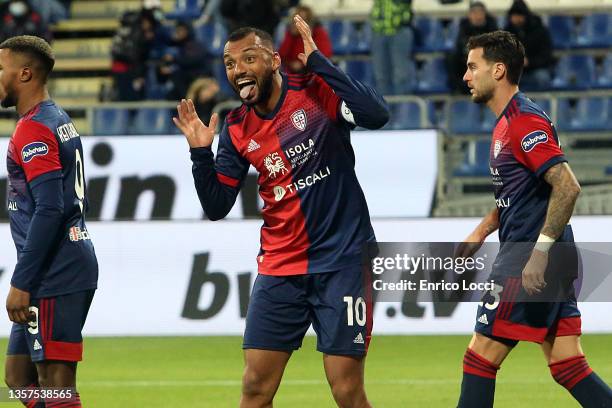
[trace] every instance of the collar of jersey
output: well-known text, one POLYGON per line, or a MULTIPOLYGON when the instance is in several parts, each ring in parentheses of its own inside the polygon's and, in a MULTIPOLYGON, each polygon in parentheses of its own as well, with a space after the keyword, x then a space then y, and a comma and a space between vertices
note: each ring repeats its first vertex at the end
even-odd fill
POLYGON ((498 118, 496 119, 494 128, 496 126, 502 117, 504 117, 508 109, 512 102, 513 101, 519 97, 522 93, 521 91, 517 91, 512 97, 507 104, 498 118))
POLYGON ((30 114, 35 111, 39 107, 44 105, 53 103, 54 102, 50 99, 45 99, 34 106, 27 112, 24 114, 20 116, 20 119, 30 114))
POLYGON ((272 120, 281 108, 284 102, 288 88, 287 79, 284 73, 281 72, 282 81, 281 88, 281 94, 279 99, 274 109, 269 113, 265 115, 260 114, 255 108, 251 108, 257 116, 265 120, 272 120))

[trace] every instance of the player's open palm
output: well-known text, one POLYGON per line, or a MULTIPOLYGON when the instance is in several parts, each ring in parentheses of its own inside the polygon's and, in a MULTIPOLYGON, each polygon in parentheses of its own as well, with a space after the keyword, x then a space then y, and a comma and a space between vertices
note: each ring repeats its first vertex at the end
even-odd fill
POLYGON ((211 145, 213 141, 218 119, 218 115, 216 113, 212 115, 208 127, 204 124, 197 114, 192 99, 183 99, 177 107, 178 117, 173 117, 173 121, 185 136, 191 148, 203 147, 207 147, 211 145))
POLYGON ((533 250, 529 260, 522 272, 522 285, 529 296, 533 295, 541 292, 546 285, 545 278, 544 280, 545 273, 548 263, 548 254, 538 250, 533 250))
POLYGON ((303 41, 304 49, 304 53, 298 54, 298 59, 305 65, 310 54, 318 49, 313 39, 311 29, 304 19, 301 16, 297 15, 294 18, 294 22, 296 27, 303 41))

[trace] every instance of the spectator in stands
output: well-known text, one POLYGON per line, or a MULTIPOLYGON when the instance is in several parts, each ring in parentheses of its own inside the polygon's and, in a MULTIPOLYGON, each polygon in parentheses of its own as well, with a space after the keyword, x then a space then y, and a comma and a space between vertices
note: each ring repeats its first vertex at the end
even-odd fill
POLYGON ((57 0, 29 0, 30 3, 33 9, 37 11, 40 15, 45 25, 46 24, 53 24, 58 22, 68 17, 68 11, 63 3, 62 3, 57 0))
POLYGON ((151 9, 142 9, 135 12, 128 12, 122 17, 119 29, 113 38, 111 47, 112 63, 111 70, 114 80, 116 99, 120 101, 136 101, 144 98, 146 71, 146 66, 151 50, 155 46, 157 37, 156 30, 160 23, 151 9))
POLYGON ((320 52, 328 58, 332 56, 332 45, 328 34, 325 28, 317 21, 311 8, 307 6, 297 6, 294 10, 289 24, 286 30, 284 38, 279 48, 279 52, 285 71, 291 73, 304 73, 305 67, 298 58, 299 54, 304 52, 304 48, 303 41, 295 25, 293 17, 296 15, 300 15, 312 29, 312 36, 320 52))
POLYGON ((165 85, 167 91, 166 98, 170 100, 177 100, 184 98, 191 83, 199 77, 211 76, 211 71, 210 67, 207 63, 208 59, 205 47, 196 39, 192 25, 189 22, 181 21, 176 24, 175 31, 171 42, 171 46, 163 56, 158 67, 158 78, 160 83, 165 85))
POLYGON ((470 37, 494 31, 498 29, 496 18, 489 13, 484 3, 480 1, 475 1, 470 4, 467 16, 460 20, 458 33, 453 51, 448 55, 447 64, 449 79, 449 85, 453 93, 468 93, 469 90, 462 78, 466 69, 467 52, 466 45, 470 37))
POLYGON ((28 1, 24 0, 9 0, 0 6, 0 18, 2 22, 0 29, 0 42, 10 37, 22 35, 32 35, 41 37, 50 42, 51 36, 50 31, 39 13, 36 12, 28 1))
POLYGON ((274 37, 276 28, 280 21, 281 15, 290 3, 289 0, 221 0, 220 9, 220 13, 224 19, 228 33, 230 33, 238 28, 242 27, 249 26, 264 30, 269 33, 274 37))
POLYGON ((215 105, 221 101, 220 94, 219 95, 220 89, 218 82, 213 78, 200 78, 193 82, 189 88, 186 95, 187 99, 191 99, 194 103, 197 114, 204 123, 208 123, 213 112, 215 105))
POLYGON ((525 47, 525 64, 521 82, 522 88, 526 90, 542 90, 546 89, 550 86, 551 78, 551 72, 554 66, 553 49, 551 36, 549 30, 544 25, 541 18, 531 12, 526 3, 522 0, 515 0, 510 8, 508 12, 506 30, 516 35, 525 47))
POLYGON ((385 95, 409 93, 412 89, 411 84, 414 80, 414 74, 413 65, 405 63, 412 57, 414 42, 414 31, 412 25, 412 0, 374 0, 371 15, 372 31, 373 31, 371 52, 374 74, 378 90, 385 95))

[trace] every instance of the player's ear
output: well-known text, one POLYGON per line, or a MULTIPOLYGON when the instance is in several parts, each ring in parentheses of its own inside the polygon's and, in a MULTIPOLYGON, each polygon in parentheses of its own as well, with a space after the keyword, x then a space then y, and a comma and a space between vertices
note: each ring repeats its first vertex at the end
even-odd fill
POLYGON ((28 82, 32 79, 33 75, 32 69, 29 67, 23 67, 19 72, 19 81, 22 82, 28 82))
POLYGON ((281 64, 281 58, 278 52, 274 52, 272 59, 272 67, 273 71, 275 71, 280 68, 281 64))
POLYGON ((495 80, 501 80, 504 76, 506 72, 506 66, 502 63, 495 63, 493 69, 493 76, 495 80))

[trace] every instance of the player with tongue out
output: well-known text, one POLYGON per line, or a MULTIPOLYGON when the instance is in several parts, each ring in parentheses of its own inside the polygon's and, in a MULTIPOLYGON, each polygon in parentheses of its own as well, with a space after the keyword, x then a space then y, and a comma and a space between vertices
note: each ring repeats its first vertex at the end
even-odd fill
MULTIPOLYGON (((364 388, 364 367, 372 326, 371 295, 362 277, 370 262, 362 252, 366 244, 376 243, 365 198, 355 174, 355 156, 350 143, 350 131, 356 126, 372 129, 380 128, 388 121, 389 111, 384 99, 373 89, 349 77, 318 52, 309 27, 300 16, 295 16, 295 22, 304 42, 304 53, 298 56, 311 73, 295 75, 281 73, 281 60, 268 33, 249 27, 238 29, 229 36, 223 56, 228 80, 244 104, 228 114, 220 134, 216 158, 211 149, 218 118, 215 113, 207 127, 198 117, 191 100, 182 100, 178 107, 178 117, 173 120, 186 137, 190 147, 196 191, 207 217, 212 220, 222 219, 230 212, 251 165, 259 172, 259 193, 264 203, 262 211, 261 248, 257 258, 258 272, 249 301, 243 345, 245 361, 240 407, 270 407, 291 354, 301 346, 303 338, 311 323, 317 335, 317 349, 322 352, 325 371, 336 403, 341 407, 370 408, 364 388)), ((240 237, 235 237, 236 244, 241 246, 240 237)))

